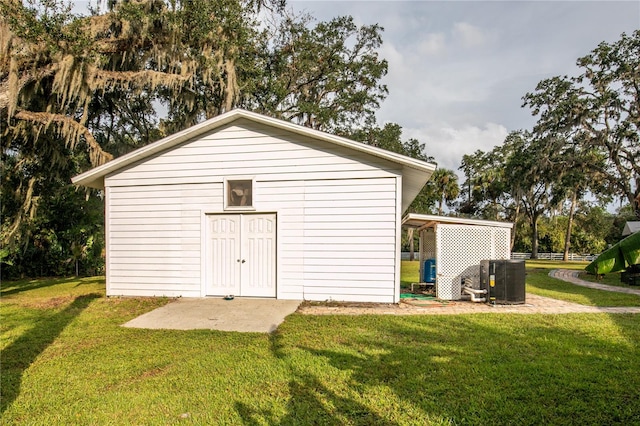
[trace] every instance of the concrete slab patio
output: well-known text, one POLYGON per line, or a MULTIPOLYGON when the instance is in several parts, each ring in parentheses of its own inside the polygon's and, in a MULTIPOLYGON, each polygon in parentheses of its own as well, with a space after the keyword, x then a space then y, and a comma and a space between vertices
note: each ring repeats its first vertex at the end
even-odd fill
POLYGON ((301 301, 252 298, 236 298, 232 300, 225 300, 221 298, 179 298, 164 306, 142 315, 124 324, 123 327, 154 329, 168 329, 181 330, 204 329, 227 331, 271 333, 283 322, 286 316, 296 311, 301 301))
MULTIPOLYGON (((601 307, 587 306, 530 294, 526 294, 526 304, 492 306, 482 303, 474 303, 466 301, 445 302, 437 301, 404 300, 398 304, 360 304, 354 303, 332 304, 317 304, 305 303, 301 306, 301 301, 252 298, 239 298, 229 301, 219 298, 180 298, 130 321, 122 326, 136 328, 189 330, 194 329, 207 329, 228 331, 269 333, 275 331, 288 315, 297 312, 304 315, 437 315, 449 315, 473 313, 561 314, 578 313, 629 313, 640 314, 640 307, 601 307)), ((575 271, 563 270, 554 270, 549 274, 554 277, 577 284, 609 291, 620 291, 619 288, 579 280, 575 271)), ((624 288, 623 292, 640 295, 640 290, 624 288)))

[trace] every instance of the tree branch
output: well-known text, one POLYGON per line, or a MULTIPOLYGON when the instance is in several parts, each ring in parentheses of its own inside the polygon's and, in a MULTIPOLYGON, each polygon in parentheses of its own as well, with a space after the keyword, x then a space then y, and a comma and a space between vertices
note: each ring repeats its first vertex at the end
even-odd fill
POLYGON ((59 133, 65 137, 66 144, 73 150, 80 137, 84 137, 88 149, 91 165, 98 166, 112 160, 113 156, 109 153, 104 151, 95 139, 89 129, 76 121, 73 118, 60 114, 44 112, 18 111, 14 116, 16 119, 39 124, 46 128, 52 124, 56 126, 59 133))

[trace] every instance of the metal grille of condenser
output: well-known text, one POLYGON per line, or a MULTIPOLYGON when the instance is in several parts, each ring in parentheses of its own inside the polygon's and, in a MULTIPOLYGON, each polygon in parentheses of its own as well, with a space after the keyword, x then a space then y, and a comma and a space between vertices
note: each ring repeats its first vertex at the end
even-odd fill
POLYGON ((483 260, 480 264, 480 288, 487 291, 487 302, 491 304, 521 304, 525 303, 525 263, 521 260, 483 260))
POLYGON ((435 229, 436 260, 437 264, 436 297, 446 300, 460 300, 462 283, 463 278, 468 283, 473 283, 473 288, 479 288, 480 279, 480 262, 485 259, 510 259, 510 229, 497 227, 453 224, 438 224, 435 229))

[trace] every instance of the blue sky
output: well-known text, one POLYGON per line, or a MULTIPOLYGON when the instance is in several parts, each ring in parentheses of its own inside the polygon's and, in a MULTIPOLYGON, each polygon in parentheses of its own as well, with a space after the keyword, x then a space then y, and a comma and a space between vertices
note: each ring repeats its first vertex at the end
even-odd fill
POLYGON ((586 55, 602 41, 615 42, 622 32, 630 33, 640 28, 640 1, 614 2, 544 1, 532 2, 510 1, 296 1, 288 2, 296 13, 305 10, 320 20, 328 20, 335 16, 351 15, 359 25, 377 23, 385 28, 380 55, 389 61, 389 72, 384 81, 390 92, 377 116, 380 123, 395 122, 403 126, 405 139, 412 137, 426 144, 428 154, 434 156, 440 166, 457 170, 463 155, 479 149, 486 150, 502 143, 509 130, 532 129, 535 122, 528 109, 522 108, 522 97, 543 79, 557 75, 577 75, 576 59, 586 55))

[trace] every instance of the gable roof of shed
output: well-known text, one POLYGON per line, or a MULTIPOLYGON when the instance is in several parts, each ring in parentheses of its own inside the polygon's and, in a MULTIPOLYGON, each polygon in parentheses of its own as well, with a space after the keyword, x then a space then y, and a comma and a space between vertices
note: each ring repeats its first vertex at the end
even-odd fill
POLYGON ((115 173, 130 165, 167 150, 197 137, 203 134, 217 129, 239 119, 247 119, 257 123, 326 142, 384 159, 402 166, 403 184, 402 210, 406 209, 434 172, 436 165, 345 138, 312 129, 289 122, 240 109, 236 109, 210 119, 145 146, 83 173, 71 179, 74 184, 100 189, 104 189, 104 178, 108 175, 115 173))
POLYGON ((630 235, 636 232, 640 231, 640 221, 627 221, 625 224, 622 234, 622 236, 625 236, 630 235))

